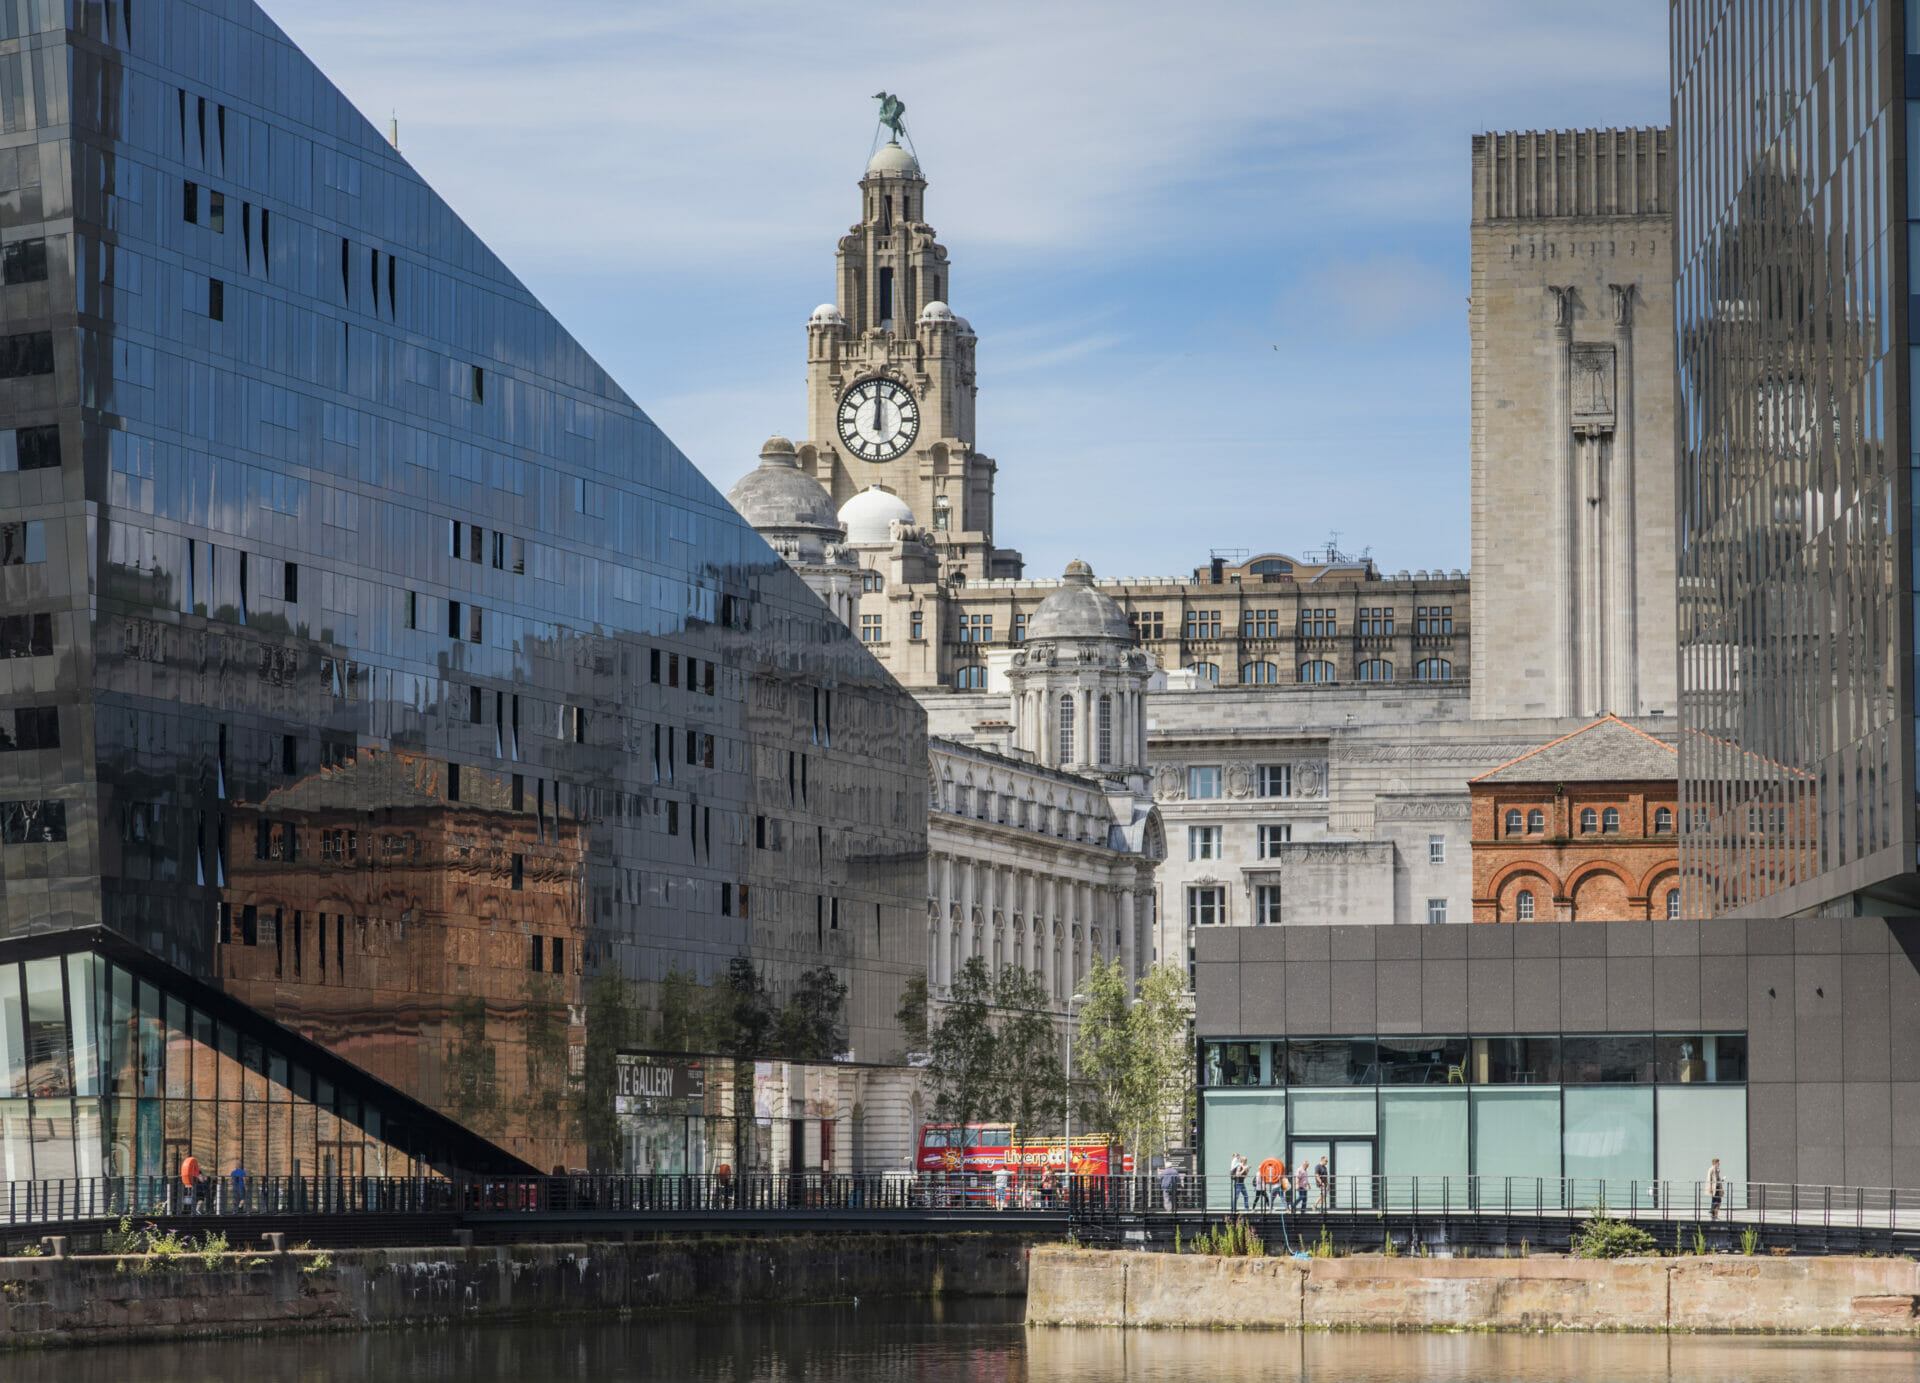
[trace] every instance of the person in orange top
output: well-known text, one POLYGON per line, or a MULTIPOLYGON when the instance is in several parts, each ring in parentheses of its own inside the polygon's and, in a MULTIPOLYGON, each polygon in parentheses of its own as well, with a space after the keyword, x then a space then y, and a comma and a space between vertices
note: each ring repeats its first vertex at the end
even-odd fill
POLYGON ((200 1172, 200 1165, 196 1157, 189 1153, 182 1161, 180 1167, 180 1178, 183 1190, 182 1199, 184 1208, 187 1213, 197 1213, 197 1191, 200 1172))

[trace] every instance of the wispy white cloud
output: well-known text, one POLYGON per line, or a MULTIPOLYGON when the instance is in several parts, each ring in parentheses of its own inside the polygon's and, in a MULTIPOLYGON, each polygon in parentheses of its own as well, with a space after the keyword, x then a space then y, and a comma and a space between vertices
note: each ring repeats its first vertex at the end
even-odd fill
POLYGON ((981 333, 980 447, 1001 460, 1000 541, 1025 548, 1043 570, 1078 552, 1099 565, 1181 569, 1259 526, 1300 545, 1332 528, 1364 533, 1394 566, 1465 565, 1467 139, 1478 130, 1660 123, 1666 118, 1665 0, 1626 0, 1597 10, 1525 0, 1227 0, 1173 7, 1156 0, 976 0, 962 7, 596 0, 265 0, 270 12, 374 120, 397 108, 406 154, 722 488, 751 464, 760 439, 804 420, 804 314, 830 292, 833 243, 853 218, 877 89, 900 91, 931 187, 930 214, 955 259, 951 299, 981 333))

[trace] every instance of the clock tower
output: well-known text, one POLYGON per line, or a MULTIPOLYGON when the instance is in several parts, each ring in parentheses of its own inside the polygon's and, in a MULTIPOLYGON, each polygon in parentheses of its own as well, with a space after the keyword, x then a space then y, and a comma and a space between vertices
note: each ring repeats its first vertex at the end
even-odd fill
POLYGON ((992 546, 995 461, 974 450, 975 336, 967 321, 951 311, 948 256, 925 219, 926 180, 914 154, 895 137, 874 153, 860 182, 861 218, 839 242, 836 257, 836 302, 815 309, 808 326, 808 439, 799 451, 799 464, 827 488, 837 508, 871 487, 880 486, 904 502, 936 553, 938 580, 1020 576, 1021 554, 992 546))

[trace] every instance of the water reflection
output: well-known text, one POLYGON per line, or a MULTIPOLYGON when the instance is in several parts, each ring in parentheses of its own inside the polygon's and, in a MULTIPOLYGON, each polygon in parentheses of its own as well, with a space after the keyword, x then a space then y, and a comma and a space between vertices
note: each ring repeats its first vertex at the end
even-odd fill
POLYGON ((1799 1383, 1844 1377, 1847 1383, 1909 1383, 1920 1364, 1920 1347, 1909 1341, 1832 1342, 1730 1337, 1370 1334, 1024 1329, 1017 1300, 952 1303, 897 1302, 805 1310, 748 1311, 567 1327, 438 1329, 58 1352, 8 1360, 9 1383, 119 1383, 135 1375, 147 1383, 297 1383, 338 1378, 415 1383, 511 1383, 526 1379, 618 1381, 670 1379, 826 1383, 903 1379, 1006 1383, 1235 1383, 1313 1378, 1320 1383, 1620 1383, 1799 1383))

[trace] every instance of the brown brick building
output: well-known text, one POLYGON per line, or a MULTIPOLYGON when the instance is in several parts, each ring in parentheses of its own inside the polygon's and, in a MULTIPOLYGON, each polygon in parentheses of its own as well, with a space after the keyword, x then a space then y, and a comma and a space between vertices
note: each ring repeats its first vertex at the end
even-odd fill
POLYGON ((1610 715, 1472 779, 1473 919, 1478 922, 1628 920, 1679 916, 1677 753, 1672 747, 1610 715))

